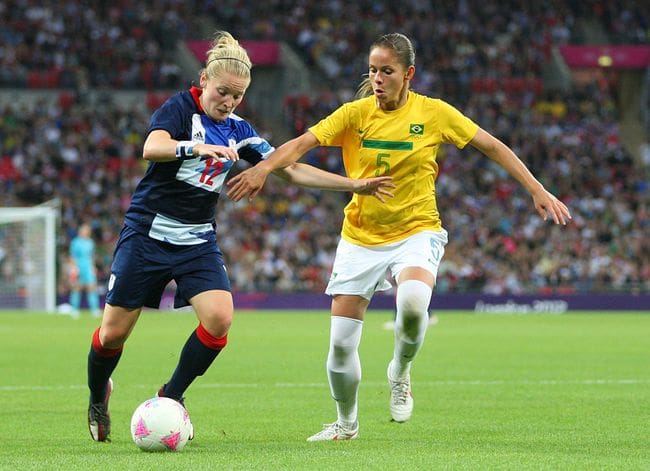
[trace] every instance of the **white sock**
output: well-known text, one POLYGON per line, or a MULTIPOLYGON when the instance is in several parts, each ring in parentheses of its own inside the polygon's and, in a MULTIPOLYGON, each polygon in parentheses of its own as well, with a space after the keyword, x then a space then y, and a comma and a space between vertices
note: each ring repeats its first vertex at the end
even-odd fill
POLYGON ((344 425, 354 425, 357 420, 357 399, 358 389, 361 378, 361 366, 358 351, 362 333, 363 321, 345 317, 331 316, 330 346, 327 361, 327 370, 331 393, 337 404, 338 422, 344 425))
POLYGON ((407 280, 399 284, 397 290, 396 303, 397 311, 395 323, 395 341, 394 356, 391 365, 390 377, 395 380, 405 379, 409 375, 411 364, 422 344, 428 327, 428 309, 432 294, 432 290, 426 283, 416 280, 407 280))

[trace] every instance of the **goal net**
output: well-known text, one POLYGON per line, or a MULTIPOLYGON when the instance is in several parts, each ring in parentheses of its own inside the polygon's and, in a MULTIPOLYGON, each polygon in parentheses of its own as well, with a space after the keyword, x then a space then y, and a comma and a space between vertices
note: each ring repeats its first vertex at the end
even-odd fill
POLYGON ((56 224, 57 210, 51 207, 41 206, 20 208, 8 207, 0 208, 0 309, 27 309, 54 312, 56 307, 56 224))

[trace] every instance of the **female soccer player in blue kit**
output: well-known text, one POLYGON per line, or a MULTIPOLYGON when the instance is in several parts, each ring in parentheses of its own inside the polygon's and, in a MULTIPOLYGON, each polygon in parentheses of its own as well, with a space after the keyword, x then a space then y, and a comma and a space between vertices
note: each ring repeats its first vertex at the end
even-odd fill
POLYGON ((381 37, 371 45, 369 56, 369 77, 359 86, 359 100, 344 104, 301 136, 282 145, 264 162, 235 176, 229 183, 228 195, 235 200, 257 195, 270 172, 294 163, 308 151, 320 145, 341 147, 346 174, 353 178, 384 175, 392 175, 395 186, 394 197, 382 203, 355 193, 345 209, 345 217, 330 280, 325 292, 332 296, 332 311, 329 352, 326 365, 331 392, 337 407, 337 420, 307 440, 318 441, 353 439, 358 437, 357 396, 361 375, 361 367, 358 352, 365 312, 374 292, 390 287, 384 275, 388 269, 397 282, 394 351, 387 372, 390 394, 389 409, 394 422, 404 422, 410 418, 413 410, 410 375, 411 364, 423 342, 428 323, 428 308, 447 237, 439 216, 434 183, 438 173, 436 154, 440 144, 452 144, 460 148, 471 145, 502 166, 521 183, 532 196, 535 209, 545 220, 549 214, 556 224, 565 224, 570 217, 567 207, 546 189, 508 147, 444 101, 420 95, 409 89, 415 73, 415 52, 409 39, 402 34, 392 33, 381 37))
POLYGON ((81 289, 85 291, 89 308, 93 317, 99 317, 100 313, 99 306, 99 296, 97 292, 97 282, 95 260, 95 243, 91 236, 91 228, 89 224, 84 223, 79 226, 77 235, 72 240, 70 244, 69 251, 71 263, 73 263, 74 277, 71 277, 71 284, 70 303, 73 309, 72 313, 75 317, 79 315, 81 302, 81 289))
MULTIPOLYGON (((144 306, 158 307, 165 286, 173 279, 176 283, 175 307, 192 305, 200 323, 184 344, 177 367, 157 394, 183 402, 183 394, 195 378, 203 374, 226 344, 233 315, 233 302, 223 257, 216 240, 215 227, 215 205, 228 173, 236 160, 242 158, 255 165, 275 150, 245 120, 233 114, 250 83, 251 62, 246 52, 228 32, 218 32, 200 75, 200 85, 172 96, 152 116, 148 135, 143 147, 143 157, 151 163, 135 191, 115 251, 101 325, 94 333, 88 359, 88 383, 90 391, 88 421, 91 437, 97 441, 106 441, 110 432, 108 402, 112 388, 111 374, 117 365, 124 345, 144 306)), ((354 180, 301 164, 286 169, 279 175, 294 183, 315 188, 357 192, 374 196, 381 200, 390 195, 391 177, 354 180)))

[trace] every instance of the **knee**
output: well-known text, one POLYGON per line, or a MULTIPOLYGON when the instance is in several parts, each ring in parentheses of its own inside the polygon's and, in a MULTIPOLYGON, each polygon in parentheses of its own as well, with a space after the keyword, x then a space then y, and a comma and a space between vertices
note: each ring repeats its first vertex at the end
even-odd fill
POLYGON ((422 282, 414 280, 408 280, 399 285, 396 301, 398 310, 409 316, 417 316, 421 313, 427 311, 431 300, 432 290, 428 285, 422 282))
MULTIPOLYGON (((420 326, 422 322, 422 313, 410 313, 402 316, 401 321, 397 327, 399 328, 399 331, 405 339, 409 342, 413 343, 417 341, 421 334, 420 330, 420 326)), ((424 313, 425 317, 428 313, 424 313)))
POLYGON ((230 328, 232 323, 232 312, 233 311, 215 308, 206 312, 202 312, 199 318, 205 329, 212 335, 216 337, 222 337, 228 334, 230 328))
POLYGON ((355 350, 353 346, 349 345, 333 343, 330 349, 330 359, 333 366, 338 367, 342 367, 347 363, 350 356, 355 350))
POLYGON ((329 368, 336 370, 341 368, 345 368, 354 363, 358 357, 358 348, 360 344, 362 329, 362 321, 355 319, 337 316, 332 316, 331 321, 330 345, 327 363, 329 368))
POLYGON ((349 345, 335 344, 335 343, 331 345, 327 361, 327 369, 334 372, 346 371, 350 366, 354 364, 355 358, 357 358, 357 349, 353 346, 349 345))
POLYGON ((428 309, 431 298, 432 289, 425 283, 415 280, 407 280, 398 286, 397 301, 397 317, 396 322, 400 332, 407 341, 414 342, 422 335, 423 327, 426 331, 426 324, 428 321, 428 309))
POLYGON ((126 341, 129 335, 130 330, 124 329, 119 326, 101 326, 99 334, 99 339, 102 347, 110 349, 116 349, 122 347, 126 341))

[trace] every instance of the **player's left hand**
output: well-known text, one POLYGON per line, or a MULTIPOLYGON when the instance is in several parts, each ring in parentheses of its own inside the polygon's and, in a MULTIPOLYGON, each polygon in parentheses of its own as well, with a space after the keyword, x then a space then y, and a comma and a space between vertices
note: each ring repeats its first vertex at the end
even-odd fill
POLYGON ((388 176, 379 177, 355 180, 354 185, 353 192, 359 194, 373 196, 382 202, 385 202, 385 197, 392 197, 395 195, 389 190, 396 188, 395 184, 392 183, 392 177, 388 176))
POLYGON ((229 147, 211 144, 198 143, 193 145, 193 152, 195 156, 215 158, 221 160, 228 160, 235 161, 239 160, 239 156, 236 150, 229 147))
POLYGON ((572 218, 569 210, 565 204, 548 191, 543 188, 532 194, 535 207, 540 216, 546 221, 550 215, 555 224, 559 224, 566 225, 568 221, 572 218))

